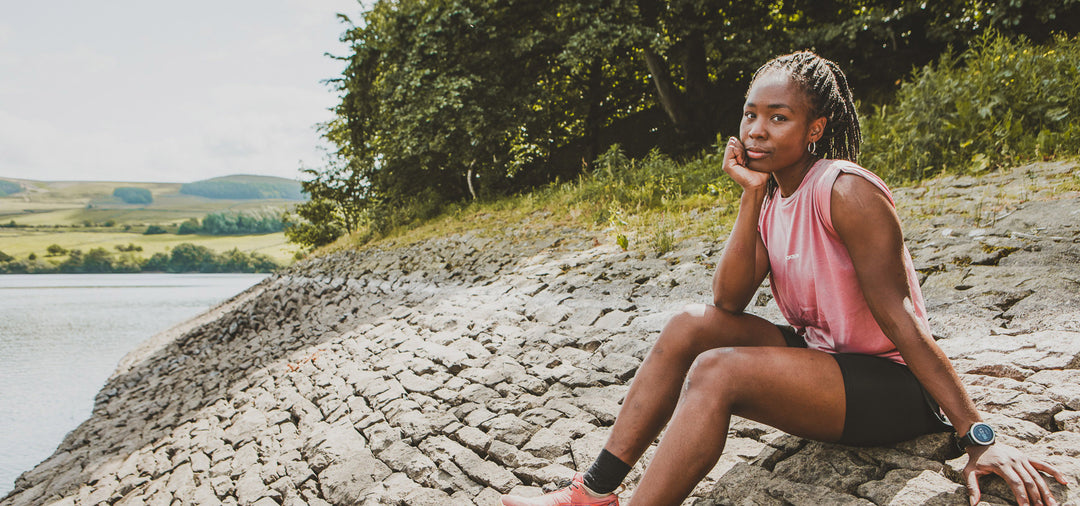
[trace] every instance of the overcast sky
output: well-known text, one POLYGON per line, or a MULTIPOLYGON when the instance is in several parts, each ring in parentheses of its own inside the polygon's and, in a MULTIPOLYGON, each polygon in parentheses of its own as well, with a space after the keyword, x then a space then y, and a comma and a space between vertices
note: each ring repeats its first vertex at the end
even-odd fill
POLYGON ((26 179, 188 182, 218 176, 242 173, 298 178, 299 165, 319 166, 323 158, 315 125, 332 117, 328 109, 336 103, 335 93, 319 81, 339 75, 344 65, 323 54, 345 55, 347 48, 337 40, 346 27, 335 17, 340 11, 358 22, 363 7, 355 0, 191 0, 166 2, 151 0, 59 0, 37 1, 0 0, 0 176, 26 179))

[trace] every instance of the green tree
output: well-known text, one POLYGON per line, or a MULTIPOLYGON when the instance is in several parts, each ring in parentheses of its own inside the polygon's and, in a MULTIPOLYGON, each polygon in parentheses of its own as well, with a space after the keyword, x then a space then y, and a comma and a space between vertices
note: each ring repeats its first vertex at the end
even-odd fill
POLYGON ((189 243, 182 243, 173 247, 167 267, 168 272, 215 272, 218 270, 213 251, 206 247, 189 243))
POLYGON ((16 259, 15 258, 1 251, 0 252, 0 263, 9 262, 10 262, 16 259))
POLYGON ((950 47, 961 51, 975 35, 989 27, 1045 39, 1051 26, 1074 32, 1080 23, 1080 0, 1019 0, 999 1, 827 0, 819 2, 708 0, 626 0, 534 2, 527 0, 379 0, 357 24, 350 23, 342 39, 351 45, 343 74, 330 81, 341 99, 321 132, 335 147, 325 168, 309 171, 306 187, 314 202, 298 208, 291 235, 309 245, 321 244, 364 223, 379 232, 437 212, 445 202, 496 195, 573 176, 609 146, 620 142, 637 158, 658 147, 667 154, 684 155, 711 148, 718 132, 736 132, 742 96, 754 69, 776 54, 810 48, 848 69, 858 97, 877 103, 888 101, 905 72, 929 62, 950 47))
POLYGON ((158 252, 152 255, 146 262, 142 264, 142 271, 147 272, 165 272, 169 270, 170 255, 168 253, 158 252))
POLYGON ((66 273, 80 273, 84 272, 83 261, 83 252, 78 249, 73 249, 68 252, 68 258, 61 262, 59 266, 60 271, 66 273))
POLYGON ((68 254, 68 250, 57 244, 50 244, 46 249, 47 253, 46 256, 60 256, 68 254))
POLYGON ((107 250, 101 247, 90 249, 82 259, 82 267, 81 272, 94 273, 107 273, 113 271, 113 259, 111 253, 107 250))
POLYGON ((291 213, 287 212, 282 217, 285 235, 289 241, 312 249, 331 243, 342 235, 357 230, 361 224, 373 190, 366 182, 363 173, 347 162, 340 156, 334 155, 328 162, 327 168, 321 171, 309 168, 301 170, 312 179, 301 182, 304 192, 309 196, 309 200, 297 205, 291 213))
POLYGON ((148 226, 146 230, 144 231, 143 235, 152 235, 163 234, 167 233, 167 230, 161 226, 156 224, 148 226))

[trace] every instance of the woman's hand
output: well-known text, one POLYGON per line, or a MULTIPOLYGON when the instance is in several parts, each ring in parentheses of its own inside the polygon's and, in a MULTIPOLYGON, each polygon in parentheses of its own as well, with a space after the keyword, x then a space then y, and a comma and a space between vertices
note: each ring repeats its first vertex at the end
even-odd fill
POLYGON ((765 187, 771 175, 766 173, 753 171, 745 166, 746 160, 745 151, 741 142, 735 137, 730 137, 725 149, 723 161, 723 170, 731 177, 745 190, 765 187))
POLYGON ((990 446, 974 446, 968 448, 969 460, 964 469, 964 474, 969 494, 970 504, 975 505, 981 500, 981 493, 977 477, 993 473, 1001 476, 1012 489, 1019 506, 1052 506, 1058 504, 1051 494, 1046 482, 1039 471, 1044 472, 1052 476, 1063 485, 1067 484, 1065 476, 1048 464, 1038 459, 1030 458, 1014 448, 998 442, 990 446))

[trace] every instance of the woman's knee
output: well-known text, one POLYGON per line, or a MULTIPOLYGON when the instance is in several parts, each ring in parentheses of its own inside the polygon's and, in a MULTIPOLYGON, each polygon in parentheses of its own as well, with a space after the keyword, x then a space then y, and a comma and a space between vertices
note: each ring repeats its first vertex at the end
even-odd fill
POLYGON ((730 315, 714 306, 706 304, 691 304, 684 307, 668 321, 661 335, 661 339, 666 340, 671 344, 698 345, 704 341, 713 341, 716 336, 723 333, 724 327, 724 322, 730 315))
POLYGON ((694 360, 688 372, 684 386, 684 393, 689 395, 696 394, 705 394, 705 397, 719 400, 727 398, 727 392, 735 391, 746 362, 743 351, 735 347, 724 347, 709 350, 699 354, 694 360))

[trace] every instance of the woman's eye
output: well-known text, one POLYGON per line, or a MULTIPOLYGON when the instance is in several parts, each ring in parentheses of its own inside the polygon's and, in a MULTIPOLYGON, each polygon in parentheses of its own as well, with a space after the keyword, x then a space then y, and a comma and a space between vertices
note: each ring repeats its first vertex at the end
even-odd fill
POLYGON ((747 119, 753 119, 755 116, 756 115, 752 112, 751 112, 748 111, 743 113, 743 117, 747 119))
POLYGON ((787 118, 785 116, 781 115, 773 115, 772 118, 773 121, 786 121, 787 118))

